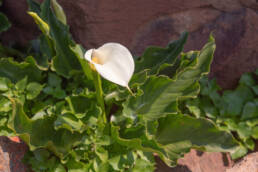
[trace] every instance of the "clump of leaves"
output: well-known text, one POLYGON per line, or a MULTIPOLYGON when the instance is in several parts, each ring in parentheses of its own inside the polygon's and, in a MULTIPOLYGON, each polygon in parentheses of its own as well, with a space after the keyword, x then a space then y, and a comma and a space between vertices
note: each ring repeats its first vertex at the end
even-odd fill
POLYGON ((183 33, 179 39, 170 43, 165 48, 157 47, 148 47, 142 56, 135 60, 135 71, 129 85, 135 95, 133 95, 126 89, 96 76, 83 56, 85 50, 73 41, 68 28, 65 15, 60 5, 54 0, 46 0, 41 4, 32 0, 28 0, 29 10, 28 14, 32 16, 42 33, 37 40, 34 40, 28 56, 21 62, 17 62, 11 58, 0 58, 0 90, 1 96, 0 117, 3 121, 0 126, 5 128, 7 132, 19 136, 29 147, 31 152, 25 157, 25 162, 29 164, 34 171, 88 171, 92 172, 117 171, 153 171, 155 167, 153 155, 158 155, 168 166, 175 166, 177 159, 181 157, 192 148, 204 151, 229 152, 233 154, 242 147, 229 132, 220 130, 211 121, 204 118, 197 119, 181 112, 178 107, 180 102, 197 96, 200 90, 199 79, 204 75, 208 74, 215 49, 215 41, 211 34, 207 44, 199 51, 193 51, 182 53, 183 47, 187 39, 188 33, 183 33))
POLYGON ((206 77, 201 80, 201 90, 200 94, 198 98, 186 101, 185 104, 191 114, 198 118, 205 117, 210 119, 222 130, 233 133, 234 137, 241 142, 241 149, 234 154, 233 153, 233 158, 237 158, 245 155, 249 149, 254 151, 255 145, 254 139, 258 139, 258 69, 256 72, 243 74, 239 81, 238 86, 233 90, 224 90, 220 95, 221 89, 216 83, 215 79, 209 81, 206 77))

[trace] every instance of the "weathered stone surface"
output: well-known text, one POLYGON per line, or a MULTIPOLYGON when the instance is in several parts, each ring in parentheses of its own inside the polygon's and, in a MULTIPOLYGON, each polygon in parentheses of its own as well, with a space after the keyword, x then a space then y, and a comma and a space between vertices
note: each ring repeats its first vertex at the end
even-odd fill
POLYGON ((226 170, 226 172, 257 172, 258 170, 258 154, 257 152, 255 153, 250 154, 245 157, 239 162, 235 164, 232 168, 226 170))
POLYGON ((12 140, 7 138, 7 137, 0 136, 0 172, 27 172, 27 167, 22 163, 22 159, 27 150, 27 146, 18 139, 17 137, 12 139, 12 140))
POLYGON ((205 153, 199 152, 195 150, 192 150, 182 158, 178 160, 178 166, 174 168, 168 168, 161 160, 157 159, 158 164, 156 172, 225 172, 227 168, 232 167, 233 163, 233 162, 227 154, 215 153, 205 153))
POLYGON ((219 84, 224 88, 231 88, 235 86, 242 73, 253 71, 258 67, 258 52, 257 48, 258 42, 258 36, 255 34, 258 30, 258 13, 250 9, 245 8, 229 13, 207 8, 199 8, 201 9, 196 9, 185 11, 156 19, 147 24, 140 29, 134 38, 133 45, 133 49, 138 55, 144 50, 147 45, 160 45, 165 46, 169 40, 175 40, 184 29, 190 32, 188 41, 185 47, 185 51, 196 49, 200 49, 204 45, 208 38, 210 33, 213 32, 216 40, 217 48, 211 70, 210 77, 216 77, 219 84))
POLYGON ((240 10, 238 9, 242 8, 241 3, 237 0, 208 0, 214 8, 219 9, 217 10, 231 12, 236 10, 240 10))
POLYGON ((4 152, 3 151, 0 146, 0 172, 10 172, 9 167, 9 158, 8 153, 4 152))
POLYGON ((240 1, 244 6, 258 10, 258 1, 256 0, 240 0, 240 1))

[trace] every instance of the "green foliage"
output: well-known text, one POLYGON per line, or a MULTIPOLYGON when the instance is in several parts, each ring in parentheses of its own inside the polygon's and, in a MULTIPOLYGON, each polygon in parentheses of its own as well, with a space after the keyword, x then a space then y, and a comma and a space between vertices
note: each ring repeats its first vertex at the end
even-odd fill
MULTIPOLYGON (((8 30, 11 26, 11 24, 6 16, 7 15, 4 15, 1 11, 0 13, 0 34, 3 32, 8 30)), ((0 0, 0 7, 2 4, 2 0, 0 0)))
MULTIPOLYGON (((125 115, 130 116, 135 115, 133 114, 142 115, 146 119, 150 120, 154 120, 172 113, 177 113, 177 101, 189 97, 193 97, 198 94, 199 88, 198 80, 203 74, 207 74, 209 71, 209 67, 212 60, 213 54, 215 50, 215 44, 214 40, 211 35, 210 40, 200 52, 190 52, 186 54, 183 54, 180 60, 180 65, 178 66, 177 73, 174 77, 170 78, 167 76, 150 76, 144 84, 140 88, 143 92, 149 94, 144 94, 140 96, 134 97, 130 97, 126 102, 124 106, 124 111, 125 115)), ((180 43, 180 41, 174 41, 180 43)))
POLYGON ((11 24, 8 19, 4 14, 0 12, 0 33, 8 30, 11 26, 11 24))
MULTIPOLYGON (((211 34, 207 44, 199 51, 182 52, 188 33, 183 33, 179 39, 169 44, 166 48, 156 47, 148 48, 136 62, 135 72, 129 84, 135 95, 130 94, 128 90, 100 78, 83 57, 84 49, 72 40, 63 10, 56 0, 46 0, 41 4, 31 0, 27 0, 29 7, 29 14, 35 21, 42 33, 38 39, 32 41, 31 56, 19 61, 3 56, 0 61, 0 135, 17 135, 29 146, 30 150, 25 160, 35 172, 72 172, 87 171, 92 172, 127 171, 138 172, 155 170, 154 154, 158 156, 169 166, 175 166, 177 159, 181 157, 192 148, 206 151, 229 152, 233 155, 239 154, 245 151, 244 146, 237 141, 228 130, 224 131, 221 126, 215 126, 213 122, 204 118, 203 111, 215 119, 217 114, 223 113, 212 106, 213 98, 219 106, 224 106, 223 117, 239 118, 239 109, 232 109, 230 104, 233 99, 235 106, 243 107, 244 120, 253 118, 257 111, 257 101, 253 99, 256 88, 253 81, 247 76, 241 80, 242 85, 237 92, 228 92, 223 98, 223 104, 218 100, 220 97, 214 88, 212 94, 216 95, 208 101, 194 99, 186 103, 190 112, 183 113, 181 106, 182 102, 197 96, 200 90, 199 79, 208 73, 215 49, 215 40, 211 34), (204 110, 198 108, 200 103, 206 104, 204 110), (199 119, 191 117, 187 113, 194 113, 199 119), (245 97, 241 99, 234 99, 239 96, 245 97)), ((254 146, 249 136, 258 137, 256 124, 250 121, 239 125, 239 135, 247 139, 245 143, 250 147, 254 146)), ((235 128, 235 121, 227 120, 228 125, 235 128)), ((211 92, 204 89, 200 92, 211 92)), ((0 54, 7 54, 4 52, 0 50, 0 54)))
POLYGON ((217 127, 221 129, 230 132, 238 133, 234 137, 241 142, 241 150, 233 154, 233 158, 237 158, 242 156, 246 154, 248 149, 253 150, 255 145, 253 139, 257 139, 258 103, 258 97, 255 89, 258 85, 257 75, 254 73, 244 73, 240 79, 237 87, 233 90, 224 90, 222 94, 219 93, 220 89, 215 80, 209 80, 206 78, 201 79, 201 92, 197 99, 188 100, 184 103, 188 109, 188 111, 198 118, 203 117, 209 118, 214 121, 217 127))

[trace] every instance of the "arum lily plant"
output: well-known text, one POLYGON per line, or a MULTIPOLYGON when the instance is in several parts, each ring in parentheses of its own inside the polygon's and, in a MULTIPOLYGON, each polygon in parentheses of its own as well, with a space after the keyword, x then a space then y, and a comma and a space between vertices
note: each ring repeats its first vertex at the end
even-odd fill
POLYGON ((87 172, 149 172, 154 171, 155 167, 154 155, 158 156, 169 166, 175 166, 178 159, 192 148, 208 151, 239 153, 239 145, 231 134, 217 128, 210 121, 205 118, 198 119, 179 109, 182 101, 198 95, 200 86, 199 79, 208 73, 215 49, 215 41, 212 35, 202 50, 182 53, 188 34, 184 32, 177 41, 169 43, 167 47, 148 47, 138 59, 134 61, 128 49, 119 43, 107 43, 96 49, 91 49, 85 52, 81 45, 75 43, 69 32, 64 12, 56 0, 45 0, 41 4, 33 0, 26 0, 29 4, 29 13, 35 21, 42 33, 38 39, 31 48, 26 59, 22 55, 17 61, 6 57, 10 57, 9 51, 5 51, 1 44, 0 53, 1 57, 0 62, 0 133, 6 133, 19 136, 31 149, 26 160, 34 172, 70 172, 74 171, 87 172), (134 96, 128 92, 129 87, 134 91, 134 96), (102 80, 101 76, 108 81, 102 80))
POLYGON ((129 82, 133 74, 134 70, 134 61, 132 56, 129 50, 124 46, 118 43, 107 43, 97 49, 91 49, 85 52, 84 58, 90 62, 91 69, 93 70, 93 77, 94 75, 93 82, 94 82, 97 93, 97 98, 98 102, 102 109, 104 122, 106 122, 105 106, 104 103, 102 90, 101 81, 98 74, 94 71, 96 71, 104 78, 114 83, 122 86, 125 87, 132 93, 128 85, 129 82))

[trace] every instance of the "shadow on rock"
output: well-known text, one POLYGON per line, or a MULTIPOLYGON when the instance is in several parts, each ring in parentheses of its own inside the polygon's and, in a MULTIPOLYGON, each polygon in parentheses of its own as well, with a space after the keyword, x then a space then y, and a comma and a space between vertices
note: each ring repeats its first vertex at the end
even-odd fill
POLYGON ((155 157, 156 163, 156 168, 155 172, 192 172, 187 166, 183 165, 177 165, 176 167, 172 168, 169 167, 165 165, 165 164, 162 160, 157 157, 155 157))

